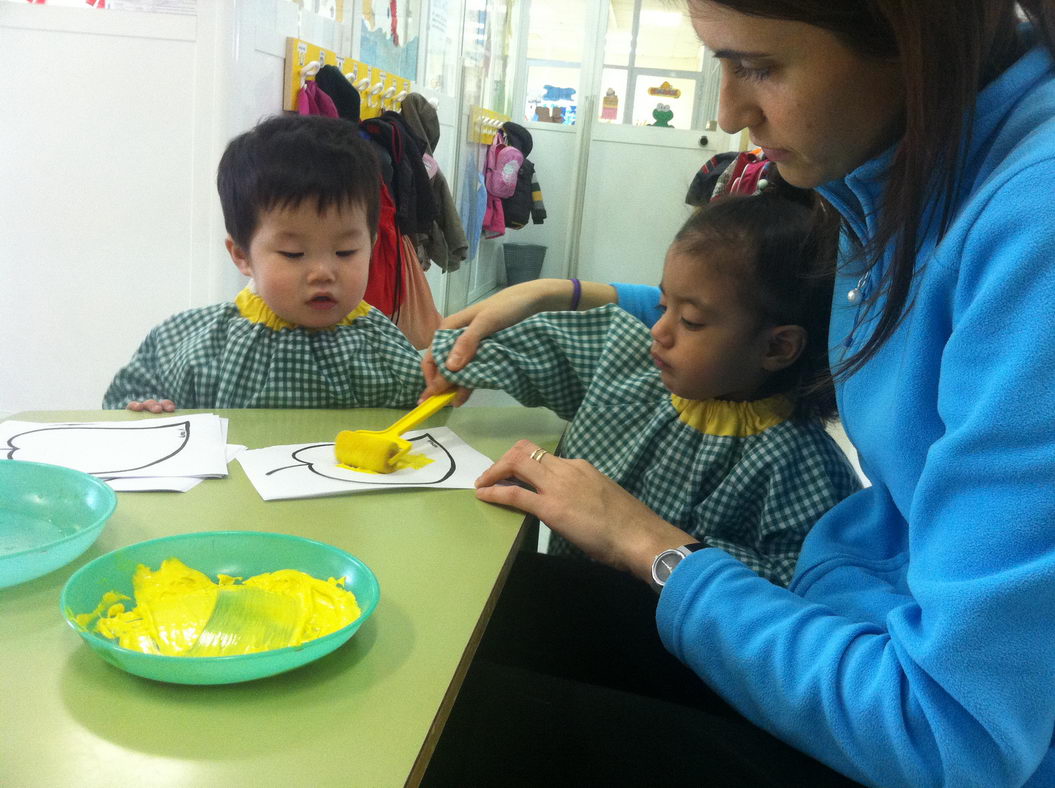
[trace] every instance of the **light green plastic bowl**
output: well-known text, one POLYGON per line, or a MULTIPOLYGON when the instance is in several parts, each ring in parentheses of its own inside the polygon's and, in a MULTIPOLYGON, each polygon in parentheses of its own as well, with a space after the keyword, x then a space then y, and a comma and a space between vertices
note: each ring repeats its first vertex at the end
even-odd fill
POLYGON ((116 494, 104 482, 84 472, 56 465, 16 460, 0 460, 0 589, 40 577, 65 565, 82 554, 95 542, 116 506, 116 494))
POLYGON ((359 559, 333 546, 296 536, 251 531, 219 531, 177 535, 146 541, 113 551, 86 564, 69 579, 62 593, 60 607, 69 624, 99 656, 111 664, 134 675, 165 682, 200 685, 236 683, 278 674, 305 665, 330 653, 348 641, 375 609, 381 592, 374 573, 359 559), (144 564, 156 569, 166 558, 176 558, 214 579, 221 573, 245 578, 261 573, 293 568, 324 580, 330 577, 346 579, 344 587, 355 595, 362 615, 340 630, 296 646, 242 655, 215 657, 192 657, 153 655, 122 648, 115 641, 86 630, 75 621, 73 616, 94 611, 105 591, 115 591, 133 598, 132 577, 137 565, 144 564))

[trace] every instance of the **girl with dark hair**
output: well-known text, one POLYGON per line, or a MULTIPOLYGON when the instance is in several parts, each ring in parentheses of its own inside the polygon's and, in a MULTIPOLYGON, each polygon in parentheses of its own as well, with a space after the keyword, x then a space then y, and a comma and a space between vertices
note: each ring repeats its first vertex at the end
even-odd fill
MULTIPOLYGON (((484 341, 474 362, 454 373, 441 366, 458 333, 441 330, 434 339, 433 352, 443 374, 458 385, 506 390, 527 407, 543 405, 571 422, 563 438, 561 456, 586 460, 664 519, 709 545, 719 546, 764 577, 783 586, 790 580, 804 535, 820 515, 861 486, 854 471, 822 424, 836 412, 827 358, 827 317, 836 244, 834 217, 811 192, 785 187, 750 197, 736 195, 721 198, 698 210, 677 234, 666 255, 659 305, 664 313, 650 331, 639 319, 614 306, 539 314, 484 341)), ((582 557, 582 553, 557 534, 550 540, 549 553, 582 557)))
MULTIPOLYGON (((1055 170, 1055 8, 1051 2, 998 0, 691 0, 690 17, 701 39, 722 63, 719 124, 729 133, 744 128, 789 183, 822 192, 843 218, 839 272, 835 284, 829 336, 840 414, 872 486, 838 504, 812 527, 788 589, 776 587, 718 548, 688 551, 692 536, 634 507, 632 499, 593 469, 548 455, 535 463, 530 445, 517 445, 480 479, 478 497, 530 511, 593 557, 645 580, 660 572, 667 578, 655 613, 664 646, 748 720, 857 781, 879 785, 1055 785, 1055 605, 1055 389, 1049 378, 1055 367, 1055 215, 1041 208, 1055 170), (512 475, 535 488, 496 485, 512 475)), ((535 308, 551 285, 541 284, 448 320, 448 325, 468 325, 459 355, 470 358, 475 339, 535 308)), ((600 284, 583 290, 588 299, 629 298, 600 284)), ((716 734, 701 723, 699 740, 708 748, 716 734)), ((639 754, 650 759, 670 756, 661 748, 639 754)), ((700 763, 700 785, 714 774, 700 763)))

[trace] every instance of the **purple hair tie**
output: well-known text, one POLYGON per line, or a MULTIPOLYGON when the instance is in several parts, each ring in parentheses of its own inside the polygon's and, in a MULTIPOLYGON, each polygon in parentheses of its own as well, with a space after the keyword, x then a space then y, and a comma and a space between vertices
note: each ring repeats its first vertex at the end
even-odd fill
POLYGON ((580 302, 582 290, 580 280, 576 278, 572 278, 571 280, 573 287, 573 292, 570 307, 570 311, 577 311, 580 302))

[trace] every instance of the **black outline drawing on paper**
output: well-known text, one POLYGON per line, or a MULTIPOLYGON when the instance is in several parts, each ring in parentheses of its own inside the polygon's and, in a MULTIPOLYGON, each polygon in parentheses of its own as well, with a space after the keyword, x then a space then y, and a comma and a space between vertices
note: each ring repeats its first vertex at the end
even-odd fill
POLYGON ((337 465, 332 442, 315 444, 300 447, 290 454, 295 463, 267 471, 265 475, 270 476, 281 471, 297 468, 306 467, 311 473, 336 481, 378 486, 423 486, 439 484, 453 475, 457 468, 456 462, 449 450, 428 432, 408 439, 413 444, 417 441, 426 440, 434 447, 442 451, 446 458, 446 464, 442 456, 438 458, 432 457, 433 463, 420 469, 402 469, 389 474, 377 474, 358 472, 337 465), (406 480, 408 475, 416 475, 428 472, 431 477, 435 471, 443 471, 439 478, 430 478, 426 480, 406 480), (321 448, 327 450, 324 457, 305 459, 304 455, 321 448))
POLYGON ((135 471, 161 464, 180 453, 189 443, 191 425, 189 420, 172 424, 128 427, 126 423, 109 426, 90 426, 71 424, 61 424, 29 430, 9 436, 6 447, 0 449, 0 453, 6 452, 6 458, 68 465, 97 476, 135 471), (70 433, 79 430, 105 431, 123 433, 123 438, 133 433, 142 434, 118 446, 116 441, 108 440, 103 436, 92 436, 72 446, 70 433), (159 451, 168 451, 166 455, 156 457, 158 434, 144 435, 149 430, 174 430, 180 431, 172 438, 179 442, 171 451, 163 447, 159 451), (129 465, 131 467, 96 469, 82 466, 85 460, 92 463, 110 459, 110 464, 129 465), (30 447, 16 445, 17 440, 36 433, 53 433, 39 442, 30 440, 30 447), (30 455, 16 458, 18 451, 30 455), (137 457, 137 453, 142 455, 152 451, 156 454, 137 457), (121 451, 126 456, 113 456, 121 451))

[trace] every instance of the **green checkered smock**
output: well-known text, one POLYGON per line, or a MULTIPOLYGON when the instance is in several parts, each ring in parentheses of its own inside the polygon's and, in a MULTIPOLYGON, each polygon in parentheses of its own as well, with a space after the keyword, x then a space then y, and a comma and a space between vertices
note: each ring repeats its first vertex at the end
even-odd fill
POLYGON ((202 307, 179 313, 152 329, 127 366, 118 372, 104 397, 103 408, 125 408, 130 401, 170 399, 180 408, 294 408, 413 407, 424 386, 419 354, 395 325, 380 312, 363 302, 334 328, 317 330, 294 326, 278 318, 258 296, 247 288, 233 302, 202 307))
MULTIPOLYGON (((544 406, 571 422, 562 442, 561 456, 586 459, 662 517, 710 546, 721 548, 776 584, 789 583, 805 534, 825 511, 860 487, 855 471, 821 424, 790 420, 792 403, 782 396, 744 403, 714 400, 694 401, 678 398, 665 388, 650 356, 651 338, 647 326, 614 305, 588 311, 542 313, 495 334, 482 343, 474 361, 457 373, 442 365, 459 331, 437 331, 432 350, 448 380, 469 387, 504 389, 525 406, 544 406)), ((582 554, 555 533, 550 542, 550 553, 582 554)))

